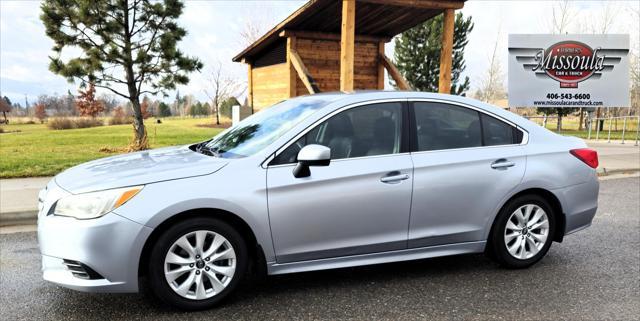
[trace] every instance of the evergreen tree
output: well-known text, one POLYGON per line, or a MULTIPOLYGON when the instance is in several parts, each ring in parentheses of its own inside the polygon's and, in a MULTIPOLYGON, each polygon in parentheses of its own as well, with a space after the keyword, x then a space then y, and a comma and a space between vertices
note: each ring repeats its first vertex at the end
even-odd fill
POLYGON ((180 0, 153 1, 149 0, 44 0, 41 6, 42 12, 40 17, 45 26, 47 36, 54 41, 53 50, 55 54, 51 59, 50 70, 67 78, 70 82, 78 79, 84 83, 94 83, 96 87, 104 88, 128 100, 134 112, 134 124, 135 138, 130 147, 133 151, 148 148, 140 100, 142 95, 164 93, 175 88, 177 84, 188 84, 188 73, 202 69, 202 64, 198 59, 186 56, 177 47, 177 43, 184 38, 187 32, 176 23, 182 13, 184 5, 180 0), (65 48, 79 49, 80 55, 64 61, 61 54, 65 48))
MULTIPOLYGON (((444 16, 440 15, 402 33, 395 41, 395 50, 394 55, 396 65, 405 78, 415 90, 430 92, 437 92, 438 88, 443 20, 444 16)), ((468 36, 474 26, 470 16, 465 18, 460 11, 455 18, 454 31, 451 87, 450 94, 464 95, 470 86, 469 77, 465 77, 464 80, 460 80, 461 74, 465 69, 464 50, 468 42, 468 36)))
POLYGON ((228 118, 232 118, 232 106, 237 105, 241 105, 235 97, 229 97, 222 102, 220 108, 220 114, 228 118))
POLYGON ((172 115, 171 112, 169 105, 163 102, 162 101, 159 105, 159 117, 168 117, 172 115))

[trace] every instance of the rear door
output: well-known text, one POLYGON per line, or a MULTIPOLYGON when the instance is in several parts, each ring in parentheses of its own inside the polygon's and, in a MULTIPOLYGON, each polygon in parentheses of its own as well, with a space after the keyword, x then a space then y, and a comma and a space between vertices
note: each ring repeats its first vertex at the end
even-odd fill
POLYGON ((267 171, 268 202, 270 222, 277 263, 283 263, 402 249, 406 248, 412 188, 412 165, 407 146, 403 146, 403 127, 407 122, 408 114, 403 102, 389 102, 355 107, 342 111, 318 125, 278 155, 269 165, 267 171), (311 167, 311 177, 295 178, 292 173, 298 150, 308 144, 321 144, 331 148, 331 164, 325 167, 311 167))
POLYGON ((496 208, 506 195, 519 184, 524 174, 526 161, 524 147, 520 145, 522 133, 519 129, 496 117, 468 107, 440 102, 417 101, 412 103, 412 120, 415 124, 414 149, 412 160, 414 164, 414 193, 412 205, 409 234, 409 247, 421 247, 473 241, 483 241, 486 237, 486 229, 491 223, 496 213, 496 208))

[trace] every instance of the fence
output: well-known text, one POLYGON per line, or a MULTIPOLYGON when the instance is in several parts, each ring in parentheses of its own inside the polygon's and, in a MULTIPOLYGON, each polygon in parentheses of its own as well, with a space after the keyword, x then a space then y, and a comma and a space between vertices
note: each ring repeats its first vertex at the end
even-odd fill
POLYGON ((604 123, 608 121, 607 138, 607 142, 611 141, 612 124, 614 120, 623 119, 623 124, 621 138, 621 143, 624 144, 625 142, 625 133, 627 133, 627 124, 633 121, 637 121, 636 125, 635 136, 635 145, 637 146, 639 142, 640 116, 619 116, 613 117, 591 118, 587 120, 588 132, 587 139, 591 139, 594 124, 596 125, 595 136, 595 140, 599 140, 600 133, 604 130, 604 123))
MULTIPOLYGON (((630 116, 614 116, 612 115, 608 117, 592 118, 586 116, 584 125, 586 132, 581 132, 574 129, 570 130, 566 130, 568 134, 579 136, 588 139, 600 140, 603 135, 606 135, 607 142, 611 142, 612 138, 612 134, 624 144, 626 140, 633 139, 638 147, 640 136, 640 115, 630 116), (622 123, 622 129, 620 132, 618 124, 622 123)), ((522 116, 544 127, 549 129, 549 124, 557 123, 558 115, 549 115, 547 116, 522 116)), ((576 127, 576 117, 570 117, 564 116, 562 123, 568 122, 570 126, 576 127)), ((556 132, 563 132, 556 126, 556 132)), ((578 124, 578 128, 582 127, 578 124)))

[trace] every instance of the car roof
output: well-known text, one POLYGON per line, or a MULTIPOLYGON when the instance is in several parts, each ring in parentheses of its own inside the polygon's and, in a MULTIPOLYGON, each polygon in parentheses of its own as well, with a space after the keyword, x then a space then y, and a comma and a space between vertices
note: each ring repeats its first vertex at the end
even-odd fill
POLYGON ((496 106, 471 98, 455 95, 414 91, 393 91, 371 90, 358 90, 351 92, 327 92, 293 98, 300 101, 312 100, 319 101, 324 104, 326 108, 332 109, 347 105, 360 103, 370 101, 388 99, 431 99, 451 103, 455 103, 474 107, 512 122, 528 131, 540 131, 540 126, 514 113, 496 106))

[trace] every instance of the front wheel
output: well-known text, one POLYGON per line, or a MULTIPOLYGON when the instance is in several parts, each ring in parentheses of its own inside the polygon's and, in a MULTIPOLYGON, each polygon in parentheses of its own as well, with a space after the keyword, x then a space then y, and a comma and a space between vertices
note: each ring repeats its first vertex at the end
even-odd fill
POLYGON ((540 260, 548 252, 555 234, 556 223, 554 210, 545 199, 537 195, 524 195, 510 201, 499 213, 490 235, 489 244, 492 258, 503 266, 510 268, 526 268, 540 260))
POLYGON ((163 302, 184 310, 199 310, 213 307, 236 288, 240 280, 245 274, 248 258, 245 242, 241 236, 233 227, 222 221, 211 218, 194 218, 177 223, 162 234, 157 241, 152 250, 148 266, 149 285, 153 293, 163 302))

